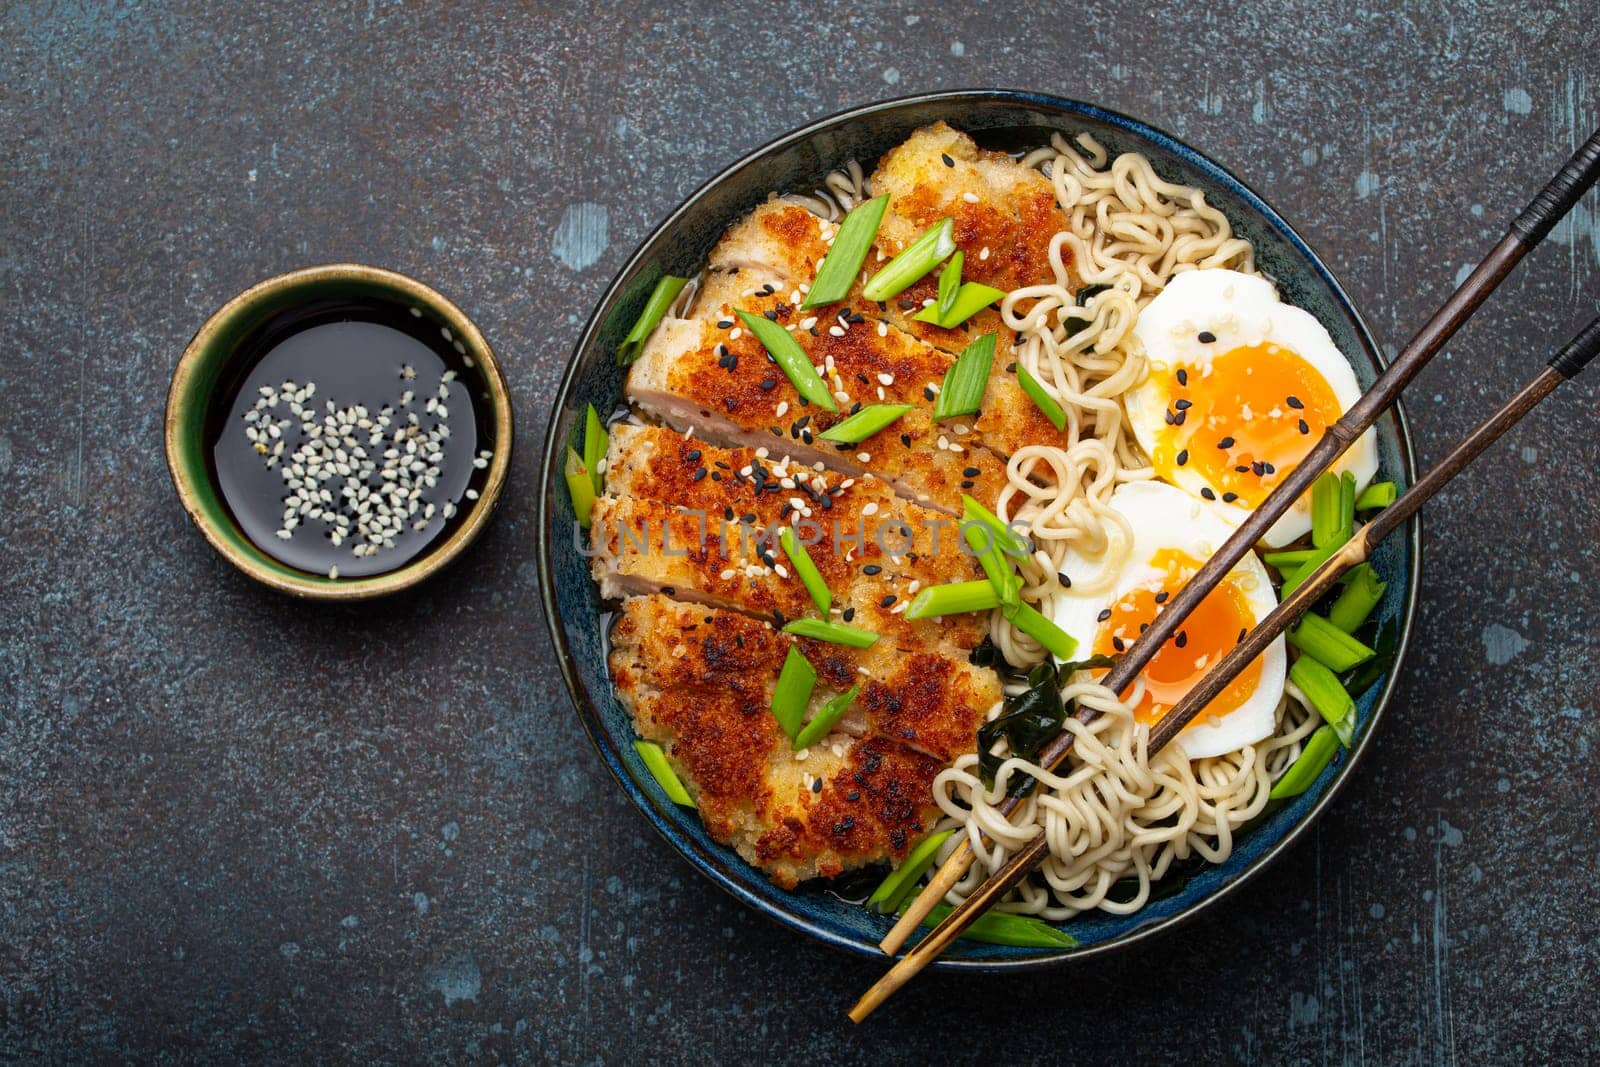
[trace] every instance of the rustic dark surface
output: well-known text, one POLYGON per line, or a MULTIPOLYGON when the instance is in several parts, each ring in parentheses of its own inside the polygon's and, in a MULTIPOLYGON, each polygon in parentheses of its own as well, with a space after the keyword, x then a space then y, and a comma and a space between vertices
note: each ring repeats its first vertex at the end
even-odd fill
MULTIPOLYGON (((406 1060, 1032 1059, 1424 1063, 1588 1061, 1600 1036, 1596 784, 1600 458, 1594 381, 1560 393, 1431 507, 1416 648, 1380 742, 1330 814, 1288 858, 1193 925, 1107 962, 1028 976, 924 979, 866 1027, 851 1028, 842 1011, 881 967, 819 948, 726 900, 647 831, 590 751, 560 684, 538 605, 532 552, 535 461, 556 380, 583 317, 631 248, 678 199, 723 165, 784 129, 848 105, 936 86, 1013 85, 1101 102, 1188 137, 1264 191, 1328 258, 1391 351, 1600 117, 1600 30, 1581 4, 1184 4, 1137 18, 1131 6, 991 5, 984 16, 920 4, 779 4, 741 15, 690 2, 649 13, 631 6, 106 4, 21 0, 0 13, 0 272, 8 338, 0 360, 0 973, 0 1060, 327 1058, 406 1060), (507 364, 520 420, 507 507, 466 561, 428 589, 369 609, 310 608, 250 586, 187 528, 159 452, 163 391, 184 341, 217 305, 253 280, 304 263, 350 258, 388 265, 434 283, 473 314, 507 364)), ((1423 459, 1436 457, 1597 307, 1600 228, 1592 194, 1410 391, 1423 459)))

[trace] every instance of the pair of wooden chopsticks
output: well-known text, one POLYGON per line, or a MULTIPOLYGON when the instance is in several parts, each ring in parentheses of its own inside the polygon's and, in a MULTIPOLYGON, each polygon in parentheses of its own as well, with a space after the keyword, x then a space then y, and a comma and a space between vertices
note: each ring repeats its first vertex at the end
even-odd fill
MULTIPOLYGON (((1596 131, 1514 221, 1506 233, 1350 410, 1328 429, 1312 450, 1171 601, 1102 680, 1114 693, 1124 691, 1206 596, 1261 539, 1282 514, 1360 437, 1528 252, 1537 246, 1600 177, 1600 130, 1596 131)), ((1220 661, 1152 730, 1148 745, 1151 756, 1178 734, 1228 683, 1383 538, 1406 521, 1437 491, 1559 385, 1576 374, 1600 351, 1600 318, 1596 318, 1555 355, 1548 366, 1391 505, 1363 527, 1220 661)), ((1041 832, 954 910, 863 996, 848 1014, 858 1023, 937 957, 968 925, 1008 892, 1049 853, 1041 832)), ((892 956, 971 866, 975 855, 965 837, 880 944, 892 956)), ((1070 753, 1074 735, 1063 730, 1041 752, 1038 763, 1053 771, 1070 753)), ((1082 722, 1092 721, 1098 713, 1081 706, 1074 714, 1082 722)), ((1012 797, 1001 808, 1008 815, 1019 801, 1012 797)))

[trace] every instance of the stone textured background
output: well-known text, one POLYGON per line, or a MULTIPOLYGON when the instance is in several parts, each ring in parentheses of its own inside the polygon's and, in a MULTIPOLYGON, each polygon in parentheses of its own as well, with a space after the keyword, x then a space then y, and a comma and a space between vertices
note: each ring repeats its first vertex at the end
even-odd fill
MULTIPOLYGON (((867 1027, 851 1028, 842 1011, 882 968, 821 949, 726 900, 650 834, 601 769, 561 688, 537 603, 532 553, 534 468, 552 393, 579 324, 629 250, 678 199, 719 168, 781 131, 845 106, 928 88, 985 85, 1032 88, 1109 104, 1187 137, 1262 189, 1328 258, 1392 352, 1600 117, 1600 37, 1590 4, 1455 3, 1088 5, 771 4, 741 11, 721 5, 113 4, 19 0, 0 13, 0 471, 8 488, 0 508, 0 1059, 727 1060, 1042 1059, 1412 1063, 1585 1061, 1600 1034, 1597 627, 1600 455, 1594 380, 1564 391, 1460 480, 1428 513, 1423 598, 1413 659, 1376 749, 1315 833, 1254 884, 1188 928, 1097 966, 993 979, 928 977, 867 1027), (350 258, 391 266, 434 283, 473 314, 505 361, 518 403, 517 459, 502 516, 465 562, 427 590, 367 608, 313 608, 251 587, 187 528, 160 458, 161 401, 178 352, 207 314, 244 285, 298 264, 350 258)), ((1592 195, 1410 390, 1422 458, 1434 459, 1596 309, 1600 232, 1592 195)))

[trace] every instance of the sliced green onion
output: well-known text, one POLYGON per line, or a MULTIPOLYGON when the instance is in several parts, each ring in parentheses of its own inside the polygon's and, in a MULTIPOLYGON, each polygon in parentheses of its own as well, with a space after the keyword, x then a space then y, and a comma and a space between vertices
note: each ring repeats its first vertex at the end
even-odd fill
POLYGON ((991 532, 978 523, 967 520, 962 523, 962 536, 976 556, 999 601, 1005 605, 1020 604, 1020 580, 1013 572, 1011 564, 999 547, 997 540, 991 532))
POLYGON ((642 761, 660 786, 670 801, 679 805, 695 808, 695 803, 670 765, 663 749, 655 743, 636 739, 634 746, 642 761))
MULTIPOLYGON (((958 938, 987 943, 1020 947, 1051 948, 1072 948, 1079 944, 1076 938, 1037 918, 992 910, 979 915, 963 930, 958 938)), ((953 910, 949 905, 940 904, 935 906, 923 920, 921 926, 936 927, 953 910)))
POLYGON ((618 349, 619 362, 626 365, 636 359, 644 344, 666 313, 670 306, 688 282, 687 278, 665 275, 658 281, 642 312, 618 349))
POLYGON ((1344 542, 1336 542, 1311 550, 1311 555, 1293 571, 1285 576, 1285 580, 1280 592, 1280 600, 1285 600, 1312 576, 1323 563, 1337 553, 1344 542))
POLYGON ((1308 560, 1316 556, 1316 549, 1297 549, 1264 553, 1261 558, 1265 563, 1286 575, 1292 573, 1308 560))
POLYGON ((916 594, 905 614, 906 619, 916 619, 992 609, 1001 603, 993 584, 985 579, 926 587, 916 594))
POLYGON ((957 250, 941 272, 938 282, 937 298, 934 306, 937 310, 940 319, 947 317, 952 310, 961 285, 961 274, 964 263, 964 251, 957 250))
POLYGON ((1078 642, 1062 630, 1051 620, 1026 603, 1020 601, 1013 605, 1003 605, 1002 610, 1007 619, 1020 630, 1032 637, 1053 655, 1062 660, 1070 660, 1077 650, 1078 642))
POLYGON ((797 648, 791 645, 784 661, 771 701, 772 714, 788 737, 792 739, 797 735, 816 680, 816 672, 797 648))
POLYGON ((883 195, 860 204, 850 211, 840 225, 830 248, 819 266, 816 276, 801 307, 807 309, 843 300, 853 285, 871 248, 888 203, 888 195, 883 195))
POLYGON ((564 476, 571 498, 575 515, 581 526, 588 529, 596 496, 594 479, 589 469, 575 450, 569 446, 567 450, 564 466, 564 476))
POLYGON ((1354 533, 1355 527, 1355 503, 1357 496, 1355 475, 1349 471, 1343 471, 1340 477, 1340 512, 1344 530, 1348 531, 1342 540, 1348 540, 1350 535, 1354 533))
POLYGON ((584 435, 582 445, 584 463, 591 475, 596 495, 603 493, 604 476, 599 467, 608 450, 609 438, 602 421, 593 405, 588 404, 586 410, 584 435))
POLYGON ((831 729, 845 713, 861 690, 857 684, 845 693, 838 695, 827 701, 810 722, 806 724, 794 738, 792 748, 796 751, 806 748, 827 736, 831 729))
POLYGON ((945 376, 934 407, 933 418, 937 421, 978 412, 984 396, 996 346, 996 333, 987 333, 968 344, 945 376))
POLYGON ((963 524, 980 523, 989 529, 993 541, 1008 555, 1021 559, 1029 557, 1032 550, 1027 540, 1013 528, 1001 522, 997 516, 969 495, 963 494, 961 498, 963 506, 963 524))
POLYGON ((1017 375, 1022 389, 1057 430, 1064 430, 1066 423, 1066 413, 1057 400, 1047 392, 1039 381, 1019 362, 1017 366, 1017 375))
POLYGON ((862 291, 863 297, 869 300, 883 302, 899 294, 928 273, 956 250, 952 219, 945 218, 927 230, 891 260, 868 281, 862 291))
POLYGON ((737 316, 766 349, 793 384, 801 397, 828 411, 838 411, 837 404, 810 359, 789 331, 763 316, 753 316, 742 310, 736 310, 737 316))
POLYGON ((1337 735, 1341 743, 1348 748, 1352 742, 1355 716, 1354 702, 1335 674, 1325 666, 1309 656, 1303 655, 1296 659, 1289 672, 1290 679, 1337 735))
POLYGON ((1313 485, 1312 496, 1313 544, 1318 548, 1341 544, 1349 538, 1351 531, 1349 523, 1345 520, 1342 508, 1341 477, 1334 472, 1326 472, 1313 485))
POLYGON ((842 443, 858 443, 883 430, 910 410, 912 405, 904 404, 874 404, 865 407, 818 435, 819 439, 842 443))
POLYGON ((1350 635, 1340 630, 1323 617, 1308 613, 1287 634, 1288 642, 1335 672, 1344 672, 1376 656, 1374 650, 1350 635))
POLYGON ((940 315, 938 302, 928 306, 912 317, 917 321, 928 322, 941 328, 950 329, 960 325, 980 311, 1006 296, 1006 291, 975 282, 966 282, 961 285, 953 300, 950 312, 940 315))
POLYGON ((783 628, 783 632, 795 635, 858 648, 872 647, 881 637, 869 631, 830 621, 813 618, 802 618, 790 621, 783 628))
POLYGON ((831 593, 805 546, 796 535, 793 526, 784 526, 779 533, 780 543, 799 577, 821 613, 826 615, 831 605, 831 593))
POLYGON ((1323 725, 1316 730, 1307 741, 1299 756, 1284 775, 1273 787, 1269 795, 1271 799, 1286 799, 1300 795, 1308 789, 1328 764, 1339 747, 1339 740, 1331 726, 1323 725))
POLYGON ((1392 505, 1398 497, 1398 489, 1396 483, 1389 481, 1370 484, 1356 498, 1356 510, 1363 511, 1382 509, 1392 505))
POLYGON ((1352 633, 1362 625, 1380 602, 1386 589, 1386 584, 1379 578, 1375 569, 1369 564, 1363 563, 1350 572, 1348 582, 1329 610, 1328 615, 1329 621, 1337 628, 1347 633, 1352 633))
POLYGON ((947 830, 926 837, 911 849, 903 863, 886 877, 865 903, 866 909, 882 914, 892 914, 896 912, 933 862, 941 846, 955 831, 947 830))

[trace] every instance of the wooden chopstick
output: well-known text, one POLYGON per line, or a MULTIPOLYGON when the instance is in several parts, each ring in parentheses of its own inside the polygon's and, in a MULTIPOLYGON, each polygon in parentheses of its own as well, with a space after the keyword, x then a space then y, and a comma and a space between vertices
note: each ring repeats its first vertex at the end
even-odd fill
MULTIPOLYGON (((1475 429, 1404 494, 1359 530, 1247 635, 1152 729, 1147 748, 1152 756, 1178 735, 1236 676, 1337 583, 1342 574, 1366 560, 1374 547, 1411 517, 1448 482, 1550 394, 1560 383, 1573 377, 1600 353, 1600 317, 1595 318, 1551 359, 1550 365, 1475 429)), ((1050 853, 1044 834, 1039 834, 1005 863, 863 996, 849 1014, 858 1023, 941 952, 975 919, 1005 895, 1050 853)))
MULTIPOLYGON (((1326 469, 1359 438, 1529 251, 1540 243, 1586 191, 1600 179, 1600 130, 1594 132, 1510 225, 1507 232, 1349 411, 1327 430, 1311 451, 1179 592, 1102 680, 1114 692, 1122 692, 1175 633, 1194 609, 1326 469)), ((975 857, 969 840, 964 838, 879 944, 886 954, 895 955, 940 900, 969 869, 975 857)), ((1037 763, 1053 771, 1072 750, 1073 733, 1064 730, 1042 749, 1037 763)), ((1079 708, 1074 717, 1086 724, 1099 716, 1093 709, 1079 708)), ((1020 800, 1009 797, 1000 808, 1008 816, 1020 800)))

